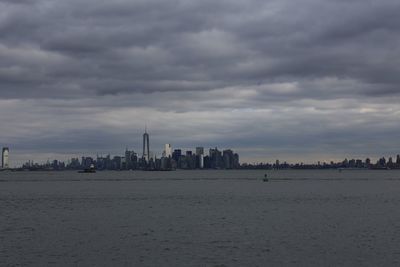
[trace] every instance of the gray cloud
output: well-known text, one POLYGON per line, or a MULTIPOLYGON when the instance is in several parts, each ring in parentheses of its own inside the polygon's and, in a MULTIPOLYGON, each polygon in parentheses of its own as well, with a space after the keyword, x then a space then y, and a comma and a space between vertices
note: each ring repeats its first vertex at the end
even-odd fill
POLYGON ((36 150, 46 156, 50 153, 115 152, 126 145, 140 147, 140 133, 146 120, 151 125, 154 151, 166 141, 184 147, 197 145, 235 147, 248 159, 277 157, 314 159, 321 156, 326 159, 339 157, 343 154, 394 153, 393 142, 399 130, 399 88, 400 20, 398 16, 400 4, 395 0, 373 1, 333 1, 311 0, 297 1, 178 1, 130 1, 126 0, 110 1, 89 0, 81 1, 20 0, 8 1, 1 0, 0 5, 0 119, 1 126, 0 143, 16 148, 22 158, 36 150))

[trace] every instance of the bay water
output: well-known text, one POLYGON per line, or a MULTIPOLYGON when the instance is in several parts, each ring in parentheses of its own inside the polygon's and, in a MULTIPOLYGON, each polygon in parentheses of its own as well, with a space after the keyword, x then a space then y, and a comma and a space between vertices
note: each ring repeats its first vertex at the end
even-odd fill
POLYGON ((134 171, 108 171, 91 174, 83 174, 71 171, 57 172, 0 172, 0 266, 400 266, 400 171, 339 170, 286 170, 274 171, 252 170, 198 170, 192 171, 152 172, 134 171), (265 174, 269 177, 269 182, 262 182, 265 174))

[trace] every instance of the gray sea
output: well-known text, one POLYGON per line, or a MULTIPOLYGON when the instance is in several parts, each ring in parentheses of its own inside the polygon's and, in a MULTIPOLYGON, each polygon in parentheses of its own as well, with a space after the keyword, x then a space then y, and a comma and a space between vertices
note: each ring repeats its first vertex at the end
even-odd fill
POLYGON ((400 171, 340 171, 335 170, 241 171, 110 172, 100 172, 93 174, 79 174, 75 172, 0 172, 0 266, 400 266, 400 171), (265 173, 271 178, 269 182, 262 182, 265 173))

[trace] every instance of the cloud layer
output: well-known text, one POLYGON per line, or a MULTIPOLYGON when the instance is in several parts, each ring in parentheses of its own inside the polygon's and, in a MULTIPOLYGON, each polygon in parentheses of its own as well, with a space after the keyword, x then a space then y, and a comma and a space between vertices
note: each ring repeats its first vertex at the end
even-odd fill
POLYGON ((19 161, 32 156, 44 158, 49 155, 118 152, 127 146, 139 149, 141 132, 145 123, 150 125, 153 150, 160 153, 162 142, 189 149, 195 145, 233 147, 248 161, 271 160, 278 157, 290 160, 311 160, 396 153, 399 129, 400 56, 400 3, 394 0, 372 1, 326 1, 318 0, 286 1, 233 0, 209 1, 176 0, 116 1, 87 0, 83 1, 39 0, 0 1, 0 143, 13 148, 19 161))

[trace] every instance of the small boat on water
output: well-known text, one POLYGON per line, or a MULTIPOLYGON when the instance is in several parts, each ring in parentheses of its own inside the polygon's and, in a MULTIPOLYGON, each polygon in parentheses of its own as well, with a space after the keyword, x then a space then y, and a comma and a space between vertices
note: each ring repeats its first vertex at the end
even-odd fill
POLYGON ((267 174, 265 174, 263 180, 263 182, 267 182, 270 180, 267 178, 267 174))
POLYGON ((80 171, 77 172, 79 173, 96 173, 96 170, 93 164, 91 164, 90 167, 80 171))

